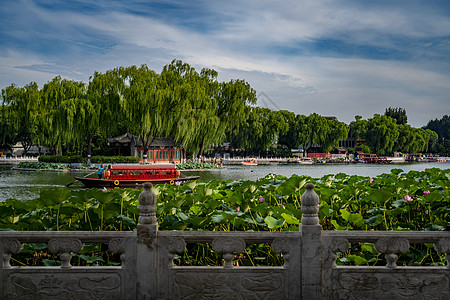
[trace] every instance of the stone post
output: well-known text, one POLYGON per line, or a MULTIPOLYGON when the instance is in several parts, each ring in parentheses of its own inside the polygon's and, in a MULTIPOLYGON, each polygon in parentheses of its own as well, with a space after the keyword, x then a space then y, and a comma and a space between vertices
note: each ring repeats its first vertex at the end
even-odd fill
POLYGON ((140 214, 137 229, 137 237, 138 241, 137 246, 137 287, 136 285, 138 299, 156 299, 157 291, 157 250, 154 246, 156 243, 158 229, 158 225, 156 215, 156 206, 157 198, 155 194, 152 190, 152 183, 146 182, 144 185, 144 189, 139 197, 139 210, 140 214))
POLYGON ((314 299, 320 299, 321 295, 321 228, 319 224, 318 212, 319 210, 319 198, 314 190, 314 186, 311 182, 305 185, 306 191, 301 198, 301 205, 302 215, 300 227, 300 231, 302 236, 301 248, 302 266, 301 264, 302 292, 302 298, 311 300, 314 299))

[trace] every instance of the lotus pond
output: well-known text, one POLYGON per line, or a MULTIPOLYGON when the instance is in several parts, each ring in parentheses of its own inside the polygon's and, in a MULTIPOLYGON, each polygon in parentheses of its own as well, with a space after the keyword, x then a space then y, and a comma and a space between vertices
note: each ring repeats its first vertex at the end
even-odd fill
MULTIPOLYGON (((390 173, 372 177, 343 174, 327 175, 320 178, 294 175, 290 177, 271 174, 257 180, 212 180, 208 182, 193 181, 181 186, 158 185, 153 188, 158 197, 157 213, 160 230, 271 231, 298 231, 301 217, 300 199, 307 182, 312 182, 320 199, 319 219, 324 230, 432 230, 442 231, 450 226, 450 170, 434 168, 423 171, 404 172, 400 169, 392 169, 390 173)), ((39 198, 25 201, 10 199, 0 203, 0 228, 6 230, 135 230, 138 217, 138 197, 141 191, 136 189, 115 189, 110 191, 91 189, 73 190, 66 188, 41 191, 39 198)), ((373 265, 383 264, 383 256, 375 251, 372 244, 360 243, 351 247, 352 253, 343 253, 338 260, 340 264, 373 265)), ((433 250, 433 245, 425 244, 399 257, 398 265, 446 265, 446 258, 433 250)), ((220 265, 222 260, 205 244, 196 244, 189 246, 184 255, 175 258, 179 265, 220 265)), ((280 265, 283 258, 272 253, 269 245, 250 245, 241 257, 236 258, 238 265, 280 265)), ((78 257, 81 264, 98 260, 103 264, 117 263, 101 244, 91 248, 87 247, 78 257)), ((45 252, 45 244, 27 244, 25 249, 45 252)), ((33 258, 31 264, 47 264, 56 262, 48 257, 44 261, 33 258)), ((23 259, 19 253, 13 260, 19 265, 23 259)))

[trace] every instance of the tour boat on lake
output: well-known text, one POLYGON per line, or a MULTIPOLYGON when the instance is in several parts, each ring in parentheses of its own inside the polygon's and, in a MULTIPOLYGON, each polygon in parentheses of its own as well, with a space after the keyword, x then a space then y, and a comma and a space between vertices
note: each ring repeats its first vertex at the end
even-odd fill
POLYGON ((301 164, 313 164, 313 160, 310 158, 303 158, 299 160, 298 163, 301 164))
POLYGON ((102 178, 86 177, 75 177, 75 179, 83 183, 87 187, 91 188, 95 187, 99 188, 124 187, 135 187, 139 186, 145 182, 150 182, 154 184, 160 184, 181 185, 186 182, 198 179, 200 176, 180 177, 180 171, 172 164, 158 164, 128 165, 121 164, 119 165, 109 165, 107 169, 104 172, 102 178))
POLYGON ((248 160, 242 161, 242 165, 249 166, 256 166, 258 164, 256 159, 253 158, 248 160))

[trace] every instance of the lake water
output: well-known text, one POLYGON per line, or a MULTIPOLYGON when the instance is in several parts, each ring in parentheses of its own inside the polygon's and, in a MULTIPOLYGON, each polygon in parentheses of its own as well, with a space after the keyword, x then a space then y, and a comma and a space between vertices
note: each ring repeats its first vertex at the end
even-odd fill
MULTIPOLYGON (((344 173, 350 175, 357 175, 373 177, 377 176, 383 173, 389 173, 392 169, 397 168, 401 169, 405 172, 412 170, 422 171, 426 169, 435 167, 447 170, 450 166, 450 162, 442 163, 434 162, 428 163, 380 164, 326 164, 304 165, 286 165, 280 164, 251 166, 251 167, 239 165, 226 165, 224 170, 199 171, 188 171, 184 172, 186 176, 199 175, 201 180, 207 181, 213 179, 217 179, 224 180, 233 179, 237 180, 242 178, 252 180, 264 177, 270 173, 282 175, 289 177, 294 174, 301 175, 306 175, 317 178, 330 174, 344 173)), ((74 176, 84 176, 90 172, 60 172, 28 171, 11 170, 16 165, 10 164, 0 163, 0 202, 10 198, 24 200, 38 198, 41 190, 46 190, 64 186, 74 181, 74 176)), ((82 187, 81 183, 76 183, 70 187, 77 190, 82 187)))

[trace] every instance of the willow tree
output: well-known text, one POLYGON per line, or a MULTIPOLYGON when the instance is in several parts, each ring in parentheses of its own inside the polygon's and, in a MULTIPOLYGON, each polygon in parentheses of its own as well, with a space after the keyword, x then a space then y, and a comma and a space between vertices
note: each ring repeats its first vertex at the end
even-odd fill
POLYGON ((77 114, 75 122, 76 126, 81 129, 76 137, 79 143, 86 143, 86 147, 88 159, 92 154, 92 147, 94 136, 97 134, 103 137, 107 137, 122 123, 122 115, 120 102, 121 98, 120 90, 123 84, 121 79, 115 70, 109 70, 104 73, 95 72, 90 81, 85 98, 79 99, 75 102, 77 109, 77 114))
POLYGON ((241 126, 247 118, 249 110, 246 108, 250 105, 253 105, 257 103, 256 92, 250 85, 250 84, 243 80, 230 80, 232 81, 219 83, 220 85, 216 100, 217 102, 217 115, 221 121, 218 127, 220 137, 225 137, 227 132, 239 132, 241 126))
POLYGON ((325 118, 315 113, 313 113, 306 118, 306 132, 305 143, 313 145, 322 145, 326 140, 330 130, 329 124, 325 118))
POLYGON ((172 118, 168 117, 167 112, 170 111, 170 100, 164 92, 158 90, 158 83, 159 75, 145 65, 138 67, 134 66, 128 67, 120 67, 114 70, 117 74, 120 80, 118 92, 120 99, 120 103, 125 120, 130 132, 138 137, 142 144, 145 154, 148 153, 149 147, 156 136, 168 131, 173 122, 172 118))
POLYGON ((7 111, 8 107, 2 103, 0 107, 0 148, 2 148, 11 149, 14 144, 15 132, 13 126, 13 125, 10 121, 9 117, 9 113, 7 111))
POLYGON ((428 134, 429 138, 428 147, 428 151, 432 152, 434 153, 439 152, 439 137, 437 133, 429 129, 425 129, 425 132, 428 134))
POLYGON ((40 106, 42 119, 46 121, 41 124, 45 133, 46 142, 51 146, 55 154, 62 154, 62 146, 71 141, 80 129, 75 126, 73 122, 70 121, 76 113, 77 108, 74 104, 74 99, 85 98, 86 86, 84 83, 65 79, 61 79, 61 77, 57 76, 43 86, 41 93, 42 105, 40 106))
POLYGON ((214 70, 205 68, 199 73, 191 66, 178 60, 174 60, 163 68, 160 78, 160 90, 170 97, 169 104, 170 111, 166 111, 166 116, 171 116, 176 122, 172 132, 176 139, 185 147, 189 147, 192 152, 201 155, 206 147, 222 142, 227 131, 236 131, 245 118, 245 108, 248 104, 256 102, 255 92, 248 83, 242 80, 232 80, 228 82, 217 82, 218 73, 214 70))
POLYGON ((38 109, 40 106, 40 92, 38 86, 34 81, 22 87, 18 87, 14 84, 2 90, 2 97, 5 109, 5 115, 15 133, 14 140, 20 142, 24 150, 23 155, 26 155, 33 143, 36 142, 36 132, 38 129, 36 120, 39 116, 38 109))
MULTIPOLYGON (((430 138, 431 136, 430 131, 418 128, 414 128, 409 125, 398 125, 399 135, 398 139, 396 141, 394 148, 395 150, 404 152, 409 153, 413 153, 424 152, 428 151, 430 138)), ((435 138, 437 136, 432 136, 435 138)))
POLYGON ((356 138, 357 139, 364 139, 366 138, 367 128, 368 121, 361 118, 363 117, 358 115, 356 116, 355 117, 355 121, 352 121, 350 124, 350 134, 356 138))
POLYGON ((246 115, 247 117, 241 125, 239 131, 231 132, 229 134, 229 138, 234 148, 245 150, 247 152, 255 153, 260 151, 261 145, 261 138, 263 134, 263 125, 261 121, 259 112, 260 108, 256 107, 247 107, 246 110, 247 110, 246 115))
POLYGON ((167 100, 168 106, 166 112, 166 117, 172 119, 172 125, 168 126, 169 130, 166 134, 173 136, 183 149, 189 148, 191 152, 201 154, 205 146, 217 141, 218 137, 217 127, 220 121, 216 114, 217 107, 214 101, 214 94, 217 90, 218 84, 216 80, 217 73, 212 70, 209 72, 204 69, 200 75, 191 65, 175 60, 163 68, 160 76, 159 85, 160 92, 164 94, 167 100))
POLYGON ((288 130, 284 133, 280 133, 278 141, 278 143, 282 145, 286 145, 289 149, 293 149, 298 147, 300 145, 299 141, 299 137, 298 132, 299 134, 300 129, 297 122, 297 115, 294 113, 289 111, 283 110, 279 112, 284 119, 286 124, 288 125, 288 130))
POLYGON ((393 152, 394 146, 399 136, 399 132, 398 127, 396 120, 384 115, 375 114, 374 117, 368 120, 366 136, 367 143, 370 148, 378 154, 382 155, 386 155, 393 152))
POLYGON ((324 152, 328 152, 332 150, 334 148, 339 146, 339 141, 348 138, 349 128, 346 124, 335 119, 331 119, 333 120, 327 120, 328 125, 329 129, 326 136, 325 140, 322 143, 322 147, 323 145, 324 152))

